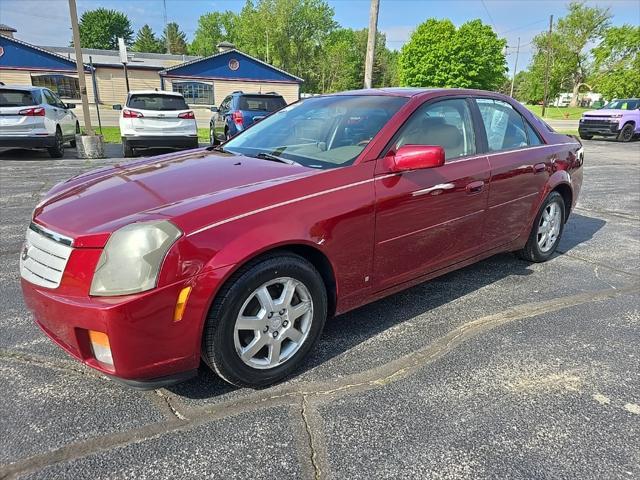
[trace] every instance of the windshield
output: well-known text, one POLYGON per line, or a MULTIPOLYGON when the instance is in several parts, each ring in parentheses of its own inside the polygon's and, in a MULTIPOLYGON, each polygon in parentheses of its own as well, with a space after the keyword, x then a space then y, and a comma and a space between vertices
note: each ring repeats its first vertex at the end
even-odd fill
POLYGON ((622 99, 620 100, 615 100, 608 103, 603 106, 602 109, 609 109, 630 110, 635 110, 640 108, 640 99, 622 99))
POLYGON ((239 98, 239 110, 252 111, 257 111, 274 112, 286 106, 286 103, 282 97, 276 96, 261 96, 257 95, 253 96, 245 95, 239 98))
POLYGON ((30 91, 21 90, 1 89, 0 92, 0 107, 17 107, 37 105, 39 102, 35 101, 34 97, 30 91))
POLYGON ((309 98, 287 107, 268 117, 224 144, 224 150, 249 156, 268 155, 277 156, 314 168, 334 168, 351 164, 394 114, 409 100, 403 97, 357 95, 359 96, 334 96, 309 98))
POLYGON ((127 107, 146 110, 168 111, 179 110, 187 110, 188 108, 183 97, 174 95, 148 94, 135 94, 130 96, 127 107))

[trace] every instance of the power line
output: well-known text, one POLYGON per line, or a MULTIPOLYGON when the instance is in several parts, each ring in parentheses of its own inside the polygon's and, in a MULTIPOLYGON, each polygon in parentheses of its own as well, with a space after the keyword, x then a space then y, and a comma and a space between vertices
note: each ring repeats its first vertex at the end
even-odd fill
POLYGON ((482 6, 483 4, 484 9, 488 16, 493 26, 495 31, 497 31, 497 28, 495 23, 486 5, 484 0, 481 0, 482 6))

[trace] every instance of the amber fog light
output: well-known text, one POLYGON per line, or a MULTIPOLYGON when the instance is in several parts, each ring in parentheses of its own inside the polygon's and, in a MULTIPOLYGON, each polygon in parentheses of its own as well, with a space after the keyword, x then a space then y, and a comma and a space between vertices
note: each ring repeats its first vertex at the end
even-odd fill
POLYGON ((96 360, 101 363, 112 368, 114 365, 108 336, 104 333, 96 331, 89 330, 89 337, 92 351, 96 360))

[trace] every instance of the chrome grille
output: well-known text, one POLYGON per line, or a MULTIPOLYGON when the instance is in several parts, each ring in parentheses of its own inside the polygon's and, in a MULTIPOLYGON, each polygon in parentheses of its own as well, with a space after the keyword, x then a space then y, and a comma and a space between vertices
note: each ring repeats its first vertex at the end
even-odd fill
POLYGON ((72 240, 43 228, 32 223, 27 231, 25 243, 20 259, 20 271, 22 278, 34 284, 48 288, 57 288, 60 284, 67 262, 73 249, 71 248, 72 240))

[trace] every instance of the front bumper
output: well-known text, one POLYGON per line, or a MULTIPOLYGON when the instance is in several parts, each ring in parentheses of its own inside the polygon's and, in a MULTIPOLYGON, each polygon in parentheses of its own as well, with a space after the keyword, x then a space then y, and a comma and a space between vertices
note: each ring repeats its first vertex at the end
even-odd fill
POLYGON ((186 280, 138 294, 118 297, 98 297, 61 295, 54 289, 41 288, 23 279, 21 283, 26 305, 32 313, 39 327, 56 343, 71 355, 85 364, 136 388, 156 388, 185 380, 195 374, 200 362, 202 329, 212 296, 211 286, 216 285, 222 272, 215 270, 186 280), (102 332, 108 335, 113 361, 113 367, 98 362, 92 353, 88 330, 102 332), (173 320, 176 303, 180 291, 186 284, 192 287, 183 318, 177 322, 173 320))
POLYGON ((134 148, 174 148, 178 149, 187 148, 198 148, 198 135, 192 136, 180 135, 182 136, 125 136, 121 138, 134 148))
POLYGON ((615 136, 619 134, 620 130, 618 122, 599 121, 585 121, 587 122, 581 120, 579 124, 578 131, 581 136, 586 135, 615 136))
POLYGON ((0 148, 23 148, 27 149, 38 148, 47 148, 55 145, 55 136, 43 135, 41 136, 0 136, 0 148))

